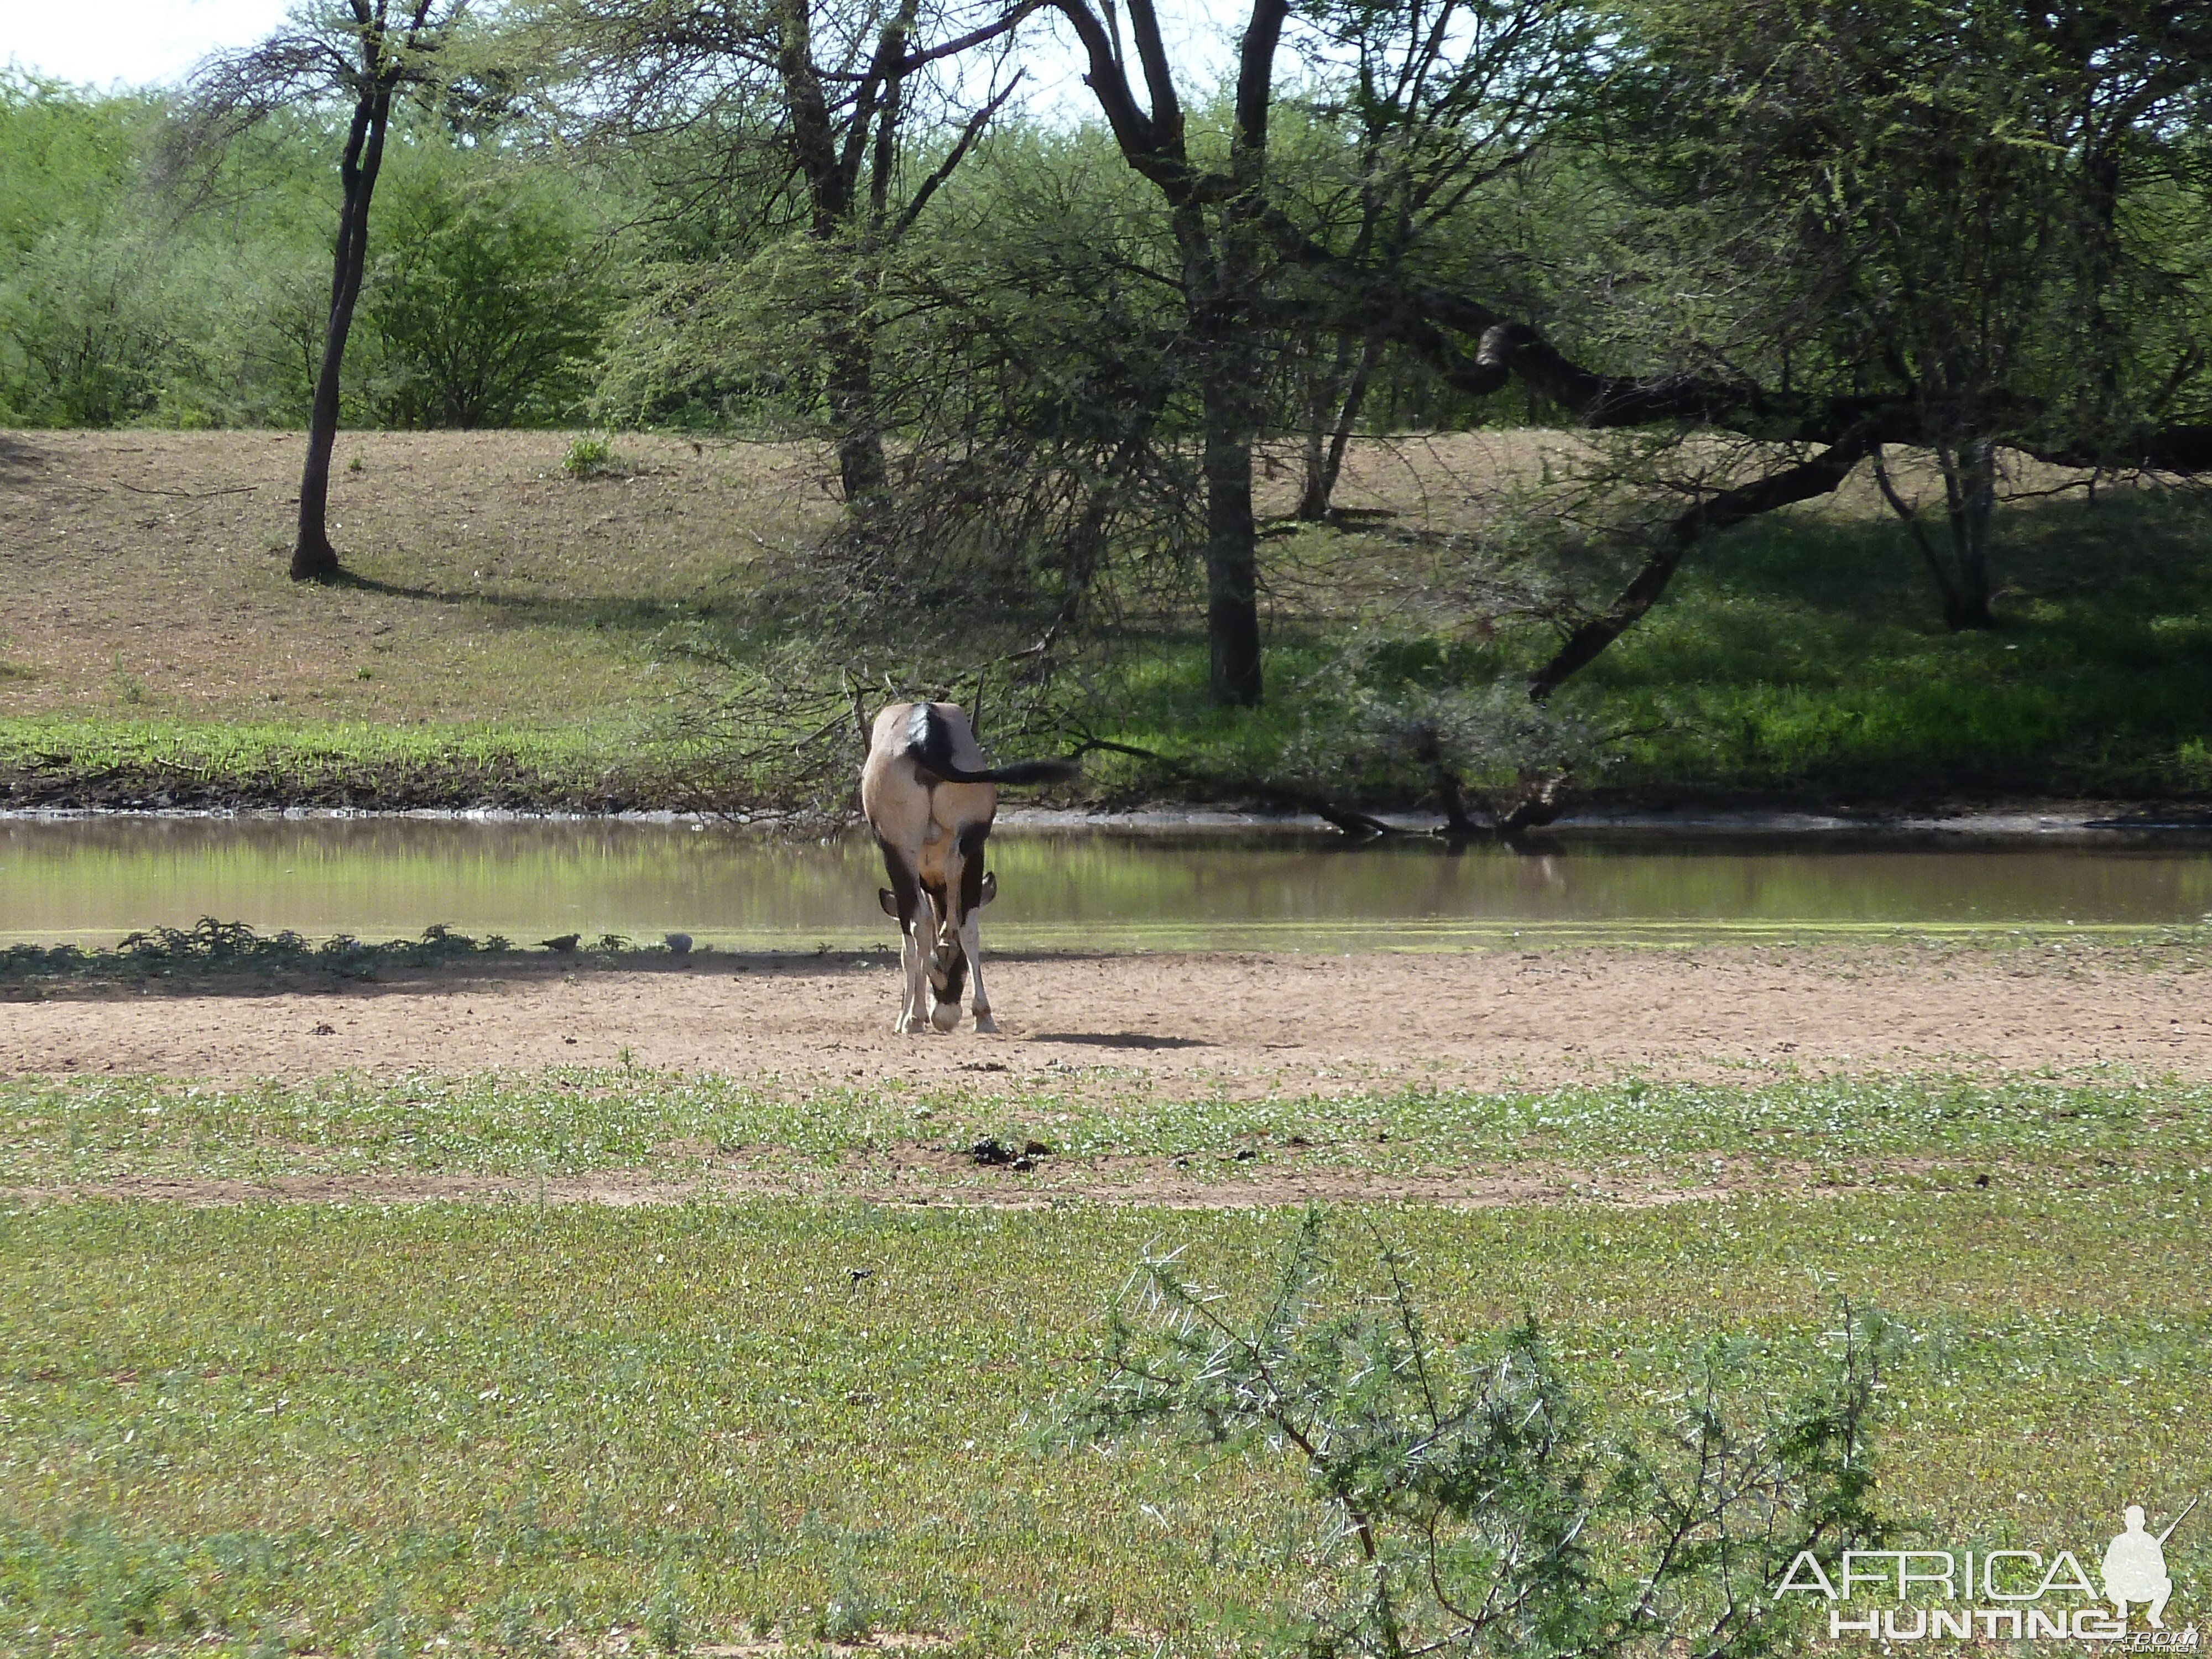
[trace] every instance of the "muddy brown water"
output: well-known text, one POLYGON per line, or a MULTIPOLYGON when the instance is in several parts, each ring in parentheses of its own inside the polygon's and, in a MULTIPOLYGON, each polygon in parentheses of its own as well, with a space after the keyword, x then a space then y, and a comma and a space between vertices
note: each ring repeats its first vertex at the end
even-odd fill
MULTIPOLYGON (((1358 847, 1323 836, 1007 832, 990 843, 1000 893, 986 920, 995 950, 1328 950, 1488 948, 1534 943, 1668 943, 1855 935, 2135 930, 2212 923, 2212 852, 2201 844, 2167 848, 1838 846, 1747 842, 1570 844, 1531 854, 1408 839, 1358 847)), ((890 944, 892 928, 877 907, 879 863, 867 842, 778 843, 733 828, 675 823, 378 818, 238 819, 122 817, 0 821, 0 941, 111 943, 133 930, 211 917, 311 936, 411 937, 433 923, 528 944, 567 932, 656 944, 670 931, 732 949, 848 949, 890 944)))

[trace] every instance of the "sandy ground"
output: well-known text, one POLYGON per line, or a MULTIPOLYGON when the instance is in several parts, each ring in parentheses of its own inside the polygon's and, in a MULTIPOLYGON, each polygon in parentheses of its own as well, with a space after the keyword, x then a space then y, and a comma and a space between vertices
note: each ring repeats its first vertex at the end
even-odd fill
POLYGON ((1075 1071, 1093 1088, 1149 1087, 1172 1093, 1334 1092, 1380 1085, 1543 1085, 1635 1072, 1656 1079, 1755 1080, 1778 1069, 2000 1071, 2118 1065, 2142 1074, 2212 1078, 2212 977, 2114 960, 1906 951, 1857 955, 1751 948, 1697 952, 1601 951, 1507 954, 1047 957, 986 961, 1000 1035, 896 1036, 896 972, 880 959, 702 957, 690 965, 516 972, 501 980, 438 975, 395 984, 168 990, 102 989, 0 1005, 0 1074, 143 1072, 212 1079, 618 1063, 722 1072, 797 1092, 858 1079, 958 1083, 1012 1093, 1075 1071))
MULTIPOLYGON (((574 434, 562 431, 341 433, 329 497, 332 537, 349 568, 377 586, 301 589, 286 580, 302 449, 299 433, 129 431, 0 431, 0 715, 100 713, 240 720, 505 720, 532 726, 633 696, 651 639, 679 605, 726 605, 748 590, 757 556, 818 526, 834 508, 828 456, 811 446, 709 442, 630 433, 617 443, 625 466, 605 477, 571 479, 561 465, 574 434), (528 661, 556 659, 563 672, 531 674, 528 661)), ((1531 465, 1543 446, 1514 434, 1358 446, 1340 495, 1346 507, 1389 505, 1419 523, 1455 521, 1472 496, 1531 465)), ((1287 511, 1297 485, 1296 469, 1274 462, 1259 483, 1263 511, 1287 511)))
POLYGON ((382 587, 303 589, 285 579, 302 448, 297 433, 0 432, 0 714, 100 713, 226 719, 543 720, 629 694, 636 662, 592 623, 628 622, 650 633, 671 601, 714 596, 760 544, 818 511, 822 493, 803 451, 643 437, 624 441, 638 471, 580 482, 562 471, 568 433, 343 434, 330 495, 332 534, 352 569, 382 587), (557 657, 567 672, 532 676, 517 668, 517 654, 557 657))

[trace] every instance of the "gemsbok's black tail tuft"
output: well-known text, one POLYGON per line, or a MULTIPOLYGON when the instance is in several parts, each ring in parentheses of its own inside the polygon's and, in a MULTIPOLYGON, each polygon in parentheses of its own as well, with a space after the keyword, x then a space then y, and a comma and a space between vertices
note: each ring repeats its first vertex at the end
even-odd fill
POLYGON ((1072 758, 1026 761, 974 771, 961 769, 952 758, 952 730, 932 703, 918 703, 907 722, 906 751, 924 770, 951 782, 1001 784, 1013 786, 1061 781, 1077 776, 1080 764, 1072 758))
POLYGON ((1073 759, 1060 758, 1012 763, 974 776, 981 781, 1009 785, 1019 785, 1064 781, 1079 775, 1080 765, 1073 759))

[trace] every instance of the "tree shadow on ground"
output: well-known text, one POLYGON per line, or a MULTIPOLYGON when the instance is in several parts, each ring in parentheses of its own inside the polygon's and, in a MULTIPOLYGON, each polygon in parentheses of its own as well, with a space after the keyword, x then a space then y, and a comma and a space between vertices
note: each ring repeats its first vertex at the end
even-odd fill
MULTIPOLYGON (((2193 491, 2119 489, 2099 495, 2017 501, 2001 507, 1991 533, 1993 579, 2014 600, 2050 599, 2099 608, 2155 611, 2201 587, 2212 543, 2212 499, 2193 491)), ((1901 522, 1887 518, 1841 523, 1776 519, 1744 527, 1719 540, 1686 569, 1742 596, 1803 607, 1857 623, 1942 633, 1940 606, 1926 567, 1901 522)), ((1921 514, 1932 543, 1948 556, 1941 513, 1921 514)))
POLYGON ((303 584, 328 590, 356 592, 456 608, 476 607, 492 613, 495 622, 580 631, 621 630, 640 635, 652 635, 676 623, 711 623, 724 643, 750 638, 723 606, 604 594, 539 596, 405 584, 342 570, 338 576, 303 584))
POLYGON ((26 482, 38 471, 42 464, 53 459, 51 453, 16 434, 0 433, 0 483, 15 483, 26 482))
POLYGON ((1112 1033, 1049 1032, 1029 1034, 1023 1041, 1146 1050, 1183 1049, 1217 1046, 1205 1040, 1123 1031, 1112 1033))

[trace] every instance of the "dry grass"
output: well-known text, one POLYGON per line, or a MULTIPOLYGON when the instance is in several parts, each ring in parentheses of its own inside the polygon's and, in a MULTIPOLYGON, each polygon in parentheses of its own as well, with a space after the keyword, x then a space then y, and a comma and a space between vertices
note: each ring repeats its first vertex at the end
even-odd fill
MULTIPOLYGON (((530 729, 597 720, 648 693, 652 640, 677 615, 742 610, 763 554, 821 522, 833 500, 819 453, 804 446, 732 445, 634 434, 617 443, 627 468, 579 480, 561 468, 574 434, 558 432, 341 434, 331 500, 334 540, 367 587, 302 590, 284 576, 302 440, 295 433, 119 431, 0 434, 0 716, 99 713, 224 720, 498 724, 530 729)), ((1471 528, 1510 493, 1582 458, 1583 447, 1559 433, 1513 431, 1422 436, 1355 446, 1338 495, 1342 508, 1387 514, 1402 540, 1305 537, 1273 546, 1279 600, 1325 616, 1433 575, 1434 539, 1471 528)), ((1295 446, 1263 449, 1257 495, 1263 515, 1287 514, 1298 487, 1295 446)), ((1816 515, 1862 518, 1885 511, 1869 480, 1859 479, 1816 515)))
POLYGON ((634 470, 576 480, 560 468, 572 434, 342 434, 331 499, 333 536, 364 588, 300 588, 285 577, 301 442, 298 434, 129 432, 0 434, 0 715, 106 713, 219 720, 362 720, 381 724, 489 721, 532 728, 596 718, 641 694, 653 635, 677 612, 736 603, 761 548, 803 527, 825 504, 808 453, 641 437, 617 445, 634 470))
MULTIPOLYGON (((679 616, 743 611, 764 555, 823 521, 835 500, 820 453, 804 446, 738 445, 629 434, 615 444, 626 467, 579 480, 562 468, 573 433, 342 433, 331 493, 333 538, 364 587, 301 588, 285 576, 302 441, 297 433, 121 431, 0 433, 0 718, 49 715, 316 724, 613 727, 653 694, 653 640, 679 616)), ((1397 527, 1435 536, 1466 526, 1505 484, 1533 477, 1559 441, 1548 434, 1468 434, 1357 447, 1346 466, 1342 505, 1390 512, 1397 527)), ((1358 599, 1361 572, 1397 582, 1433 556, 1334 557, 1310 538, 1279 558, 1285 577, 1318 558, 1297 605, 1325 613, 1358 599)), ((1286 514, 1296 499, 1296 455, 1263 456, 1261 510, 1286 514)))

